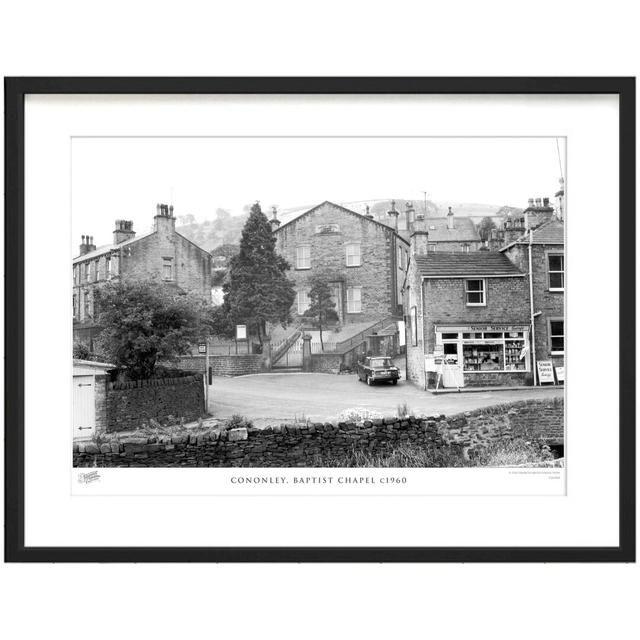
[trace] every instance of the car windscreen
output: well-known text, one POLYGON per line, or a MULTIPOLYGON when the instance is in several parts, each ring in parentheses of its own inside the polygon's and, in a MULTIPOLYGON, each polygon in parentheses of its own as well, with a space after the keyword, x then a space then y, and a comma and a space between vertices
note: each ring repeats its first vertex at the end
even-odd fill
POLYGON ((390 367, 391 365, 391 360, 388 358, 372 358, 370 361, 370 365, 373 367, 390 367))

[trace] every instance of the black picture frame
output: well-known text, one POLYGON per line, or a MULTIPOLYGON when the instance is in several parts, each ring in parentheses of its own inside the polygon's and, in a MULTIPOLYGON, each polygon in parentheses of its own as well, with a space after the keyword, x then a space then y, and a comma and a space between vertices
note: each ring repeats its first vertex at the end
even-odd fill
POLYGON ((172 77, 26 77, 5 79, 5 489, 5 560, 11 562, 635 562, 635 140, 635 77, 465 77, 449 78, 409 77, 172 77), (25 457, 24 434, 24 240, 24 175, 25 146, 24 107, 26 94, 539 94, 616 94, 619 98, 619 156, 620 218, 625 220, 620 226, 620 314, 620 353, 619 482, 619 545, 610 547, 236 547, 55 547, 26 547, 24 537, 24 475, 25 457))

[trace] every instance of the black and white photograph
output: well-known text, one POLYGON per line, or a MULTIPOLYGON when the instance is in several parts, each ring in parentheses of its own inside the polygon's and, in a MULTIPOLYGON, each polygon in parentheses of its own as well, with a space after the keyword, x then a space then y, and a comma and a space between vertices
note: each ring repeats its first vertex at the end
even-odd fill
POLYGON ((569 274, 565 271, 566 225, 572 220, 564 136, 449 137, 405 136, 221 136, 166 137, 76 136, 71 141, 71 221, 69 323, 73 331, 73 423, 68 446, 73 448, 73 466, 90 482, 90 469, 145 467, 231 467, 245 470, 230 481, 252 483, 251 468, 359 468, 517 468, 563 469, 566 465, 564 396, 567 377, 565 298, 569 274))

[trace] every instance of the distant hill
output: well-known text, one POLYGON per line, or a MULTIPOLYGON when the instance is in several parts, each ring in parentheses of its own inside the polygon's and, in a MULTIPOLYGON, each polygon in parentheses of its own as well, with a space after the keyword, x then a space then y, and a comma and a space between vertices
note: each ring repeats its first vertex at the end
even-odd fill
MULTIPOLYGON (((210 252, 223 245, 239 245, 242 230, 249 214, 234 215, 223 209, 217 209, 213 220, 197 222, 193 215, 179 216, 177 231, 201 247, 210 252)), ((511 215, 521 213, 522 209, 505 205, 460 202, 456 201, 426 201, 426 210, 424 200, 408 200, 400 198, 395 200, 396 210, 400 212, 399 227, 404 228, 404 214, 407 202, 412 202, 416 213, 425 212, 427 217, 441 217, 446 215, 450 206, 455 215, 469 217, 477 224, 485 217, 495 217, 501 220, 511 215)), ((391 199, 387 200, 366 200, 336 203, 364 215, 367 204, 375 220, 389 224, 387 212, 391 206, 391 199)), ((279 218, 283 224, 320 203, 310 205, 285 209, 279 213, 279 218)))
POLYGON ((248 216, 248 214, 233 216, 226 210, 218 209, 213 220, 206 220, 202 222, 196 222, 193 216, 186 216, 178 217, 176 230, 197 245, 210 252, 222 245, 238 245, 241 233, 248 216))

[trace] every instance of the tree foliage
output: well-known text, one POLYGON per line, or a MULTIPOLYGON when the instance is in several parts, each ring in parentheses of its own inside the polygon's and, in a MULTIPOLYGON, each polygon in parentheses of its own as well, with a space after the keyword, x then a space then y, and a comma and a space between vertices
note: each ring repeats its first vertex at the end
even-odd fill
POLYGON ((193 343, 213 329, 210 308, 202 299, 193 294, 188 294, 155 280, 133 282, 108 282, 96 289, 95 298, 98 310, 98 323, 102 330, 96 341, 98 351, 106 360, 126 369, 129 377, 133 379, 144 379, 153 376, 157 360, 161 356, 170 357, 187 353, 193 343))
POLYGON ((494 219, 491 217, 487 216, 483 218, 479 224, 478 231, 480 236, 483 241, 490 240, 491 230, 497 228, 494 219))
POLYGON ((287 278, 286 271, 291 267, 275 250, 276 241, 267 218, 262 212, 259 204, 255 203, 251 208, 251 212, 243 229, 238 254, 231 258, 228 277, 223 287, 224 295, 223 309, 232 324, 246 324, 251 332, 256 334, 261 344, 265 333, 267 322, 287 324, 291 321, 290 311, 295 297, 293 282, 287 278))
POLYGON ((315 328, 319 329, 321 348, 324 352, 323 335, 323 330, 327 327, 328 323, 338 319, 338 315, 335 309, 335 303, 333 299, 329 285, 325 280, 315 278, 309 292, 310 305, 303 315, 310 320, 315 328))

